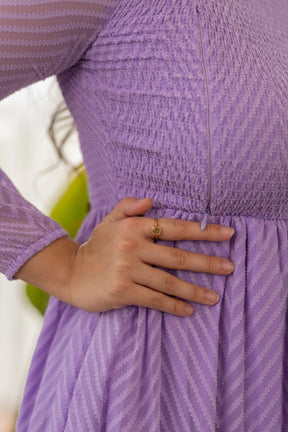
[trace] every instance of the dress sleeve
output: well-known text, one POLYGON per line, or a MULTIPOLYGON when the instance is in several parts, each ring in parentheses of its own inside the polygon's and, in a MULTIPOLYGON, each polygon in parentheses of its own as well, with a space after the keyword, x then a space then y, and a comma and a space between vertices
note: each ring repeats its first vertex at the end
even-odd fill
MULTIPOLYGON (((117 4, 117 0, 1 0, 0 7, 0 100, 14 92, 32 83, 62 72, 73 66, 82 56, 89 46, 95 39, 114 10, 117 4)), ((11 280, 22 265, 37 252, 57 239, 69 235, 54 221, 45 215, 24 199, 4 172, 0 169, 0 272, 4 274, 11 280)))

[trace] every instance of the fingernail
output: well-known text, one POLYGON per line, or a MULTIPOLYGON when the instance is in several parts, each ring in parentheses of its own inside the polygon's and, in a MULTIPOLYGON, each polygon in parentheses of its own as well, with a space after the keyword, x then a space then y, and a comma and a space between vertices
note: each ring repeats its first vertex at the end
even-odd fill
POLYGON ((230 235, 231 238, 234 233, 235 232, 233 228, 228 227, 224 226, 221 226, 220 229, 221 234, 225 235, 226 236, 230 235))
POLYGON ((186 315, 190 315, 194 313, 194 309, 191 305, 187 305, 184 310, 184 311, 186 315))
POLYGON ((208 291, 206 294, 206 299, 209 303, 214 305, 216 303, 219 301, 220 297, 216 292, 212 291, 208 291))
POLYGON ((145 198, 141 199, 137 199, 136 202, 138 203, 143 202, 148 198, 145 198))
POLYGON ((222 269, 226 272, 231 272, 235 269, 235 265, 229 260, 227 259, 223 259, 221 263, 221 265, 222 269))

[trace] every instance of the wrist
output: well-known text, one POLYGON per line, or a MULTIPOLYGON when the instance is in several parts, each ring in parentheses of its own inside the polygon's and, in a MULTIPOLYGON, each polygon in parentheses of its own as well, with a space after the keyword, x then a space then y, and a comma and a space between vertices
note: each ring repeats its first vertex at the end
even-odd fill
POLYGON ((35 286, 65 302, 69 302, 69 287, 75 258, 80 244, 72 239, 66 237, 62 237, 53 242, 42 250, 37 253, 24 264, 15 275, 15 277, 35 286))

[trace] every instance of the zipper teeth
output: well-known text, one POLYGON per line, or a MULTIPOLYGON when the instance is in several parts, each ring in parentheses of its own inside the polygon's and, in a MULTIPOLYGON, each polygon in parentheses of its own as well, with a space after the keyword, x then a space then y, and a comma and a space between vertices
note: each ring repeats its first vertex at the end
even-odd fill
POLYGON ((203 41, 203 37, 200 17, 200 13, 198 5, 196 7, 196 11, 198 27, 200 43, 200 48, 202 67, 204 79, 205 87, 205 93, 207 108, 207 130, 208 152, 208 200, 206 210, 206 214, 210 213, 210 209, 212 190, 212 169, 211 146, 211 127, 210 104, 210 95, 208 81, 206 66, 205 59, 203 41))

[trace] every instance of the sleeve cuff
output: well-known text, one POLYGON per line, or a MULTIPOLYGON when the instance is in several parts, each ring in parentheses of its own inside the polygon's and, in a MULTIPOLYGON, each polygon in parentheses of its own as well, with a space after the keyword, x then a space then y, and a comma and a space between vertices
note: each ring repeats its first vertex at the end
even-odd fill
POLYGON ((8 280, 17 280, 14 276, 17 271, 34 255, 56 240, 60 238, 69 236, 67 232, 62 228, 58 229, 58 230, 48 233, 43 237, 42 237, 36 242, 32 244, 27 248, 23 250, 21 254, 11 261, 6 270, 5 275, 8 280))

